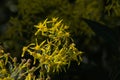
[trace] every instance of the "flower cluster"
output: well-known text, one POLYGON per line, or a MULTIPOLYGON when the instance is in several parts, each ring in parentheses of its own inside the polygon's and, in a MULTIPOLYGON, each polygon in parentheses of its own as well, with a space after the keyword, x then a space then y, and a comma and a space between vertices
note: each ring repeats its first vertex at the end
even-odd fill
POLYGON ((21 60, 21 63, 19 63, 17 62, 17 58, 16 57, 12 58, 10 55, 10 53, 6 53, 2 50, 0 50, 1 51, 0 60, 0 80, 22 80, 20 79, 24 80, 22 79, 27 80, 35 80, 35 76, 31 77, 29 76, 33 74, 36 68, 35 67, 31 67, 30 69, 31 60, 29 58, 28 60, 24 59, 21 60))
MULTIPOLYGON (((38 29, 37 30, 35 34, 35 36, 37 36, 35 40, 36 41, 32 43, 27 46, 24 46, 23 49, 22 57, 24 56, 25 52, 27 52, 34 57, 34 63, 35 65, 37 59, 39 62, 39 68, 41 68, 41 73, 43 73, 42 70, 43 69, 45 69, 46 73, 54 72, 58 72, 62 70, 62 69, 66 70, 65 67, 66 65, 70 65, 70 62, 74 60, 75 60, 79 63, 80 63, 82 59, 81 58, 81 54, 83 53, 76 48, 74 43, 71 37, 70 36, 69 32, 67 32, 68 26, 67 26, 63 24, 62 25, 62 20, 58 21, 58 18, 54 18, 51 20, 46 19, 43 23, 41 21, 38 25, 34 26, 38 29), (44 35, 45 39, 44 40, 40 42, 39 40, 38 42, 38 37, 43 38, 44 35)), ((41 74, 39 75, 43 76, 41 74)))

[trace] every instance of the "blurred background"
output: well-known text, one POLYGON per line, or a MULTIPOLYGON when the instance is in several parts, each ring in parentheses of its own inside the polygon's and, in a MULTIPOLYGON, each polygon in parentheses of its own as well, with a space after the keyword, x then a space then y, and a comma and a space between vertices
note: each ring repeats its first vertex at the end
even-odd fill
POLYGON ((70 26, 69 30, 71 34, 71 36, 74 40, 78 49, 84 52, 83 59, 83 60, 79 66, 73 61, 70 67, 67 71, 68 72, 63 72, 54 74, 53 79, 58 80, 120 80, 120 36, 119 38, 120 32, 120 1, 118 0, 63 0, 11 0, 1 0, 0 5, 0 45, 4 48, 6 52, 10 52, 13 57, 17 56, 19 59, 21 54, 23 46, 28 44, 32 42, 34 38, 33 34, 35 31, 34 27, 38 22, 42 21, 47 18, 58 17, 60 18, 58 19, 63 19, 63 21, 66 25, 70 26))

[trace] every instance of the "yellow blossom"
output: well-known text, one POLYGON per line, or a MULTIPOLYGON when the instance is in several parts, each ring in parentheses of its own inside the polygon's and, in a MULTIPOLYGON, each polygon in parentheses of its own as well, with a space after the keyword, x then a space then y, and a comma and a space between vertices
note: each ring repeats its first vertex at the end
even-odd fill
POLYGON ((57 21, 58 18, 52 18, 53 23, 57 21))

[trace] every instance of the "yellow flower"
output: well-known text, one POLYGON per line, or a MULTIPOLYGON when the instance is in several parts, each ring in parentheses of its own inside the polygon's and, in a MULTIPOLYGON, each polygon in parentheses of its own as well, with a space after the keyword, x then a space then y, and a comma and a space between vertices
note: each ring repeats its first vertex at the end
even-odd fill
POLYGON ((24 56, 25 52, 29 50, 28 48, 32 45, 36 45, 33 43, 29 44, 28 46, 24 46, 22 50, 23 51, 22 54, 22 58, 24 56))
POLYGON ((57 18, 52 18, 52 21, 53 23, 57 21, 59 19, 57 18))
POLYGON ((36 55, 37 59, 43 58, 42 57, 42 55, 38 53, 36 53, 36 55))
POLYGON ((59 22, 55 22, 57 23, 53 26, 56 28, 60 26, 62 21, 61 19, 59 22))
POLYGON ((39 24, 35 26, 37 29, 38 27, 38 29, 35 34, 36 35, 41 31, 43 33, 47 31, 48 30, 46 26, 47 22, 47 18, 43 23, 40 22, 39 24))

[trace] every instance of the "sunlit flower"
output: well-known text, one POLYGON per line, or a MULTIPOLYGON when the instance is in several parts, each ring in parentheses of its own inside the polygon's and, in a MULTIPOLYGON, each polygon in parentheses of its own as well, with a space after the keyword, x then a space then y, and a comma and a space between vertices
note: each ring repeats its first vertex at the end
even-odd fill
POLYGON ((53 23, 57 21, 59 19, 57 18, 52 18, 52 21, 53 23))

